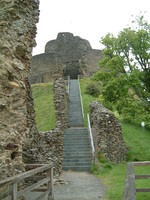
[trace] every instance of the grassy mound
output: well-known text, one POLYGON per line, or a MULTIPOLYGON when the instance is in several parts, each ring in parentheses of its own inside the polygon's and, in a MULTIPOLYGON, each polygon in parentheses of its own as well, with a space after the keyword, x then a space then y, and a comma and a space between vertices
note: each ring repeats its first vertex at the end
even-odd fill
POLYGON ((32 92, 34 100, 34 104, 36 115, 36 119, 37 127, 39 131, 48 131, 55 128, 56 123, 55 114, 54 104, 53 97, 53 84, 51 83, 44 83, 40 84, 36 84, 32 85, 32 92))

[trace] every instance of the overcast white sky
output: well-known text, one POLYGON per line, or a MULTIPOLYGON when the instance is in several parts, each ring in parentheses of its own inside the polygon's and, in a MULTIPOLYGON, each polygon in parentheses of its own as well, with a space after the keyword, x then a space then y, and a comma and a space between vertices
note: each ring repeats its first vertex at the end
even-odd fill
POLYGON ((33 50, 33 55, 44 53, 44 48, 46 43, 51 40, 56 39, 58 32, 72 32, 75 36, 79 36, 84 39, 87 39, 90 43, 93 49, 101 49, 102 45, 100 43, 101 36, 105 36, 108 32, 116 34, 123 29, 126 25, 130 23, 132 19, 131 15, 138 16, 141 10, 143 13, 146 11, 145 17, 150 24, 150 0, 40 0, 40 17, 39 22, 37 25, 37 34, 36 38, 37 46, 33 50))

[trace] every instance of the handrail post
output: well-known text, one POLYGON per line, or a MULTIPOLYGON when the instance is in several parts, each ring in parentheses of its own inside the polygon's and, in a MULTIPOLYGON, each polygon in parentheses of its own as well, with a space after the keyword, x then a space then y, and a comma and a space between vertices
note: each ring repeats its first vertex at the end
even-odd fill
POLYGON ((89 115, 87 112, 88 127, 90 136, 90 139, 92 151, 94 163, 95 165, 95 151, 93 138, 92 133, 90 122, 89 115))
POLYGON ((136 194, 135 181, 134 168, 134 164, 132 163, 128 163, 127 167, 126 178, 125 183, 123 196, 123 200, 136 200, 136 194))
POLYGON ((84 119, 84 115, 83 104, 81 92, 80 83, 79 78, 79 74, 78 76, 78 80, 79 90, 80 96, 81 106, 83 119, 84 119))
POLYGON ((17 187, 17 183, 16 181, 13 185, 12 198, 12 200, 17 200, 17 194, 18 190, 17 187))
POLYGON ((50 179, 48 182, 47 186, 48 192, 48 200, 54 200, 53 187, 53 168, 50 168, 50 170, 48 174, 50 179))

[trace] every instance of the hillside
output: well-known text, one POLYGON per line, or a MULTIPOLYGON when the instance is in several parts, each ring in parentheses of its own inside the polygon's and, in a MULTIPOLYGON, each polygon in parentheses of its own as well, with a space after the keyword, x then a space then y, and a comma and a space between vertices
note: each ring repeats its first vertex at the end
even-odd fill
MULTIPOLYGON (((122 125, 124 139, 129 148, 128 159, 126 163, 114 164, 103 158, 99 151, 98 161, 100 161, 101 169, 93 165, 92 170, 93 173, 102 179, 103 183, 107 186, 107 194, 106 196, 107 200, 117 200, 122 199, 123 191, 125 182, 126 168, 128 161, 141 161, 150 160, 150 150, 149 146, 150 138, 150 131, 143 128, 139 125, 128 123, 124 121, 121 121, 122 125)), ((45 131, 55 127, 55 118, 53 100, 53 94, 52 83, 46 84, 37 84, 32 87, 35 105, 36 115, 36 119, 39 130, 45 131)), ((86 114, 89 110, 89 106, 90 102, 97 98, 86 93, 86 87, 89 83, 90 79, 83 79, 79 82, 81 82, 81 88, 82 92, 84 109, 85 117, 85 126, 87 125, 86 114)), ((150 187, 149 181, 145 180, 137 180, 136 183, 136 187, 150 187)), ((135 173, 137 174, 141 173, 142 174, 149 174, 150 167, 142 168, 135 168, 135 173)), ((137 199, 148 200, 150 199, 150 193, 137 193, 137 199)))
POLYGON ((36 119, 37 127, 39 131, 48 131, 55 128, 55 124, 56 122, 55 118, 55 114, 53 98, 53 84, 51 83, 45 83, 43 84, 36 84, 32 85, 32 92, 34 100, 34 104, 36 115, 36 119))

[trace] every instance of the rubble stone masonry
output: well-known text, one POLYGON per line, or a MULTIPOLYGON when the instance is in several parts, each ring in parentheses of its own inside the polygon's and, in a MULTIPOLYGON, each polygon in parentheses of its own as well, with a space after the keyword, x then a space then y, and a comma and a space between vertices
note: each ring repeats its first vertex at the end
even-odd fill
MULTIPOLYGON (((38 143, 38 148, 43 149, 40 153, 41 157, 41 162, 39 159, 39 162, 49 163, 50 161, 54 163, 55 168, 54 169, 54 175, 58 177, 62 171, 63 148, 64 138, 64 130, 68 128, 69 127, 68 116, 68 102, 69 100, 68 95, 66 91, 66 86, 65 82, 63 78, 57 78, 54 82, 54 102, 56 117, 56 129, 45 132, 40 132, 39 135, 38 139, 40 140, 38 143)), ((38 157, 36 156, 33 154, 34 157, 38 157)))
POLYGON ((102 56, 101 50, 97 50, 93 49, 88 41, 77 36, 75 36, 71 33, 67 32, 62 32, 64 33, 58 33, 57 38, 54 40, 49 41, 45 46, 45 53, 40 54, 32 57, 31 66, 31 71, 29 77, 30 81, 32 84, 53 81, 55 77, 55 73, 59 71, 62 75, 63 76, 67 76, 69 75, 71 79, 77 79, 78 75, 81 75, 85 77, 88 77, 92 75, 98 70, 99 70, 99 65, 98 63, 102 56))
POLYGON ((96 149, 96 153, 101 152, 103 156, 113 162, 118 163, 126 159, 128 149, 125 143, 123 138, 121 125, 112 112, 105 108, 102 104, 97 101, 95 101, 91 103, 90 108, 90 120, 94 135, 94 144, 96 149))
POLYGON ((27 118, 28 113, 27 108, 27 89, 25 81, 28 75, 30 66, 30 62, 32 55, 32 47, 35 46, 36 22, 37 24, 38 20, 39 13, 38 8, 39 4, 37 0, 1 0, 0 3, 0 178, 6 177, 20 172, 24 170, 24 164, 22 160, 22 147, 26 139, 29 134, 29 130, 27 118))

